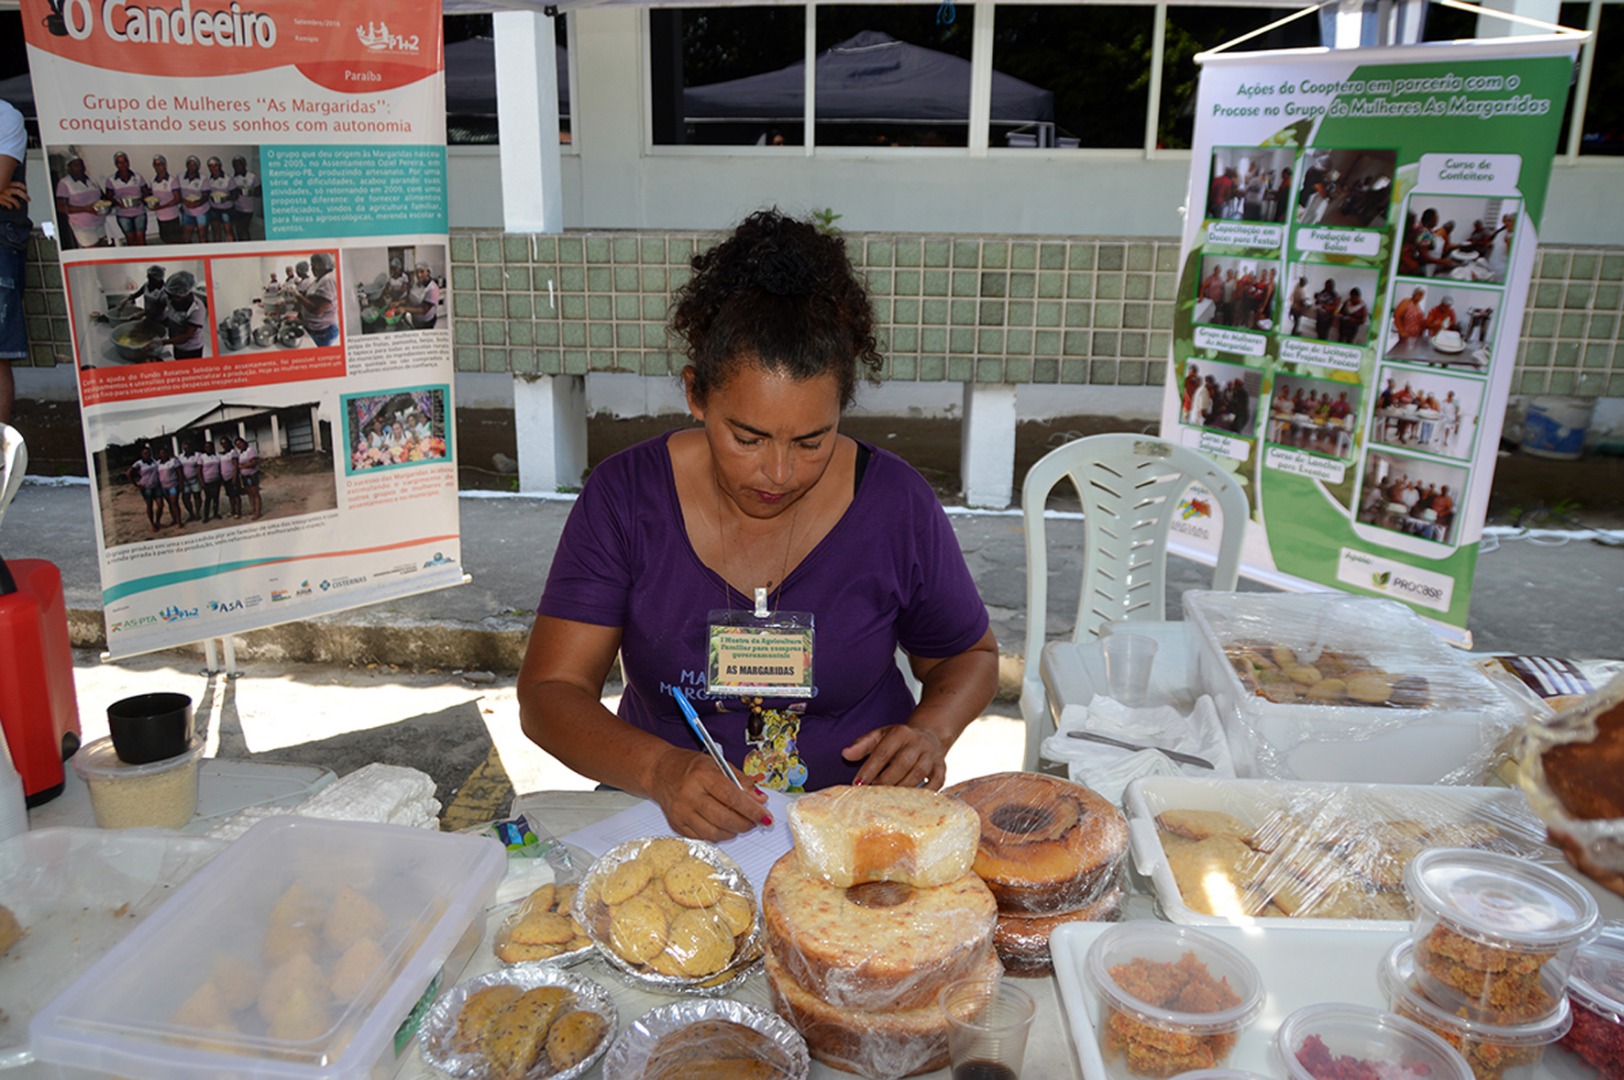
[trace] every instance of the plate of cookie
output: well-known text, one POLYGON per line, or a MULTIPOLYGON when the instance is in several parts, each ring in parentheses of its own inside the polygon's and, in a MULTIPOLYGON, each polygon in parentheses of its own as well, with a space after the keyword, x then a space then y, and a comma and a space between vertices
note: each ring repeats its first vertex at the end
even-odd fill
POLYGON ((544 964, 522 964, 461 982, 438 998, 423 1021, 421 1044, 422 1057, 434 1068, 450 1076, 480 1080, 571 1080, 590 1070, 610 1046, 619 1018, 608 989, 595 982, 544 964))
POLYGON ((493 953, 505 964, 545 962, 565 967, 593 954, 595 948, 584 927, 572 916, 572 906, 578 883, 546 883, 535 889, 507 914, 493 937, 493 953))
POLYGON ((761 918, 753 889, 740 867, 716 846, 704 842, 670 837, 654 837, 628 841, 605 853, 592 865, 573 899, 572 914, 608 963, 633 982, 656 990, 722 995, 744 980, 763 952, 761 918))
POLYGON ((1131 782, 1124 796, 1135 868, 1151 880, 1161 912, 1172 922, 1200 925, 1249 924, 1364 930, 1399 930, 1409 926, 1410 910, 1402 879, 1412 857, 1431 847, 1469 847, 1560 866, 1562 856, 1545 842, 1545 829, 1519 791, 1491 788, 1146 777, 1131 782))
POLYGON ((804 1039, 787 1021, 764 1009, 733 1000, 684 1001, 654 1008, 627 1027, 604 1058, 603 1080, 687 1080, 694 1077, 750 1077, 756 1080, 806 1080, 810 1072, 810 1056, 804 1039))

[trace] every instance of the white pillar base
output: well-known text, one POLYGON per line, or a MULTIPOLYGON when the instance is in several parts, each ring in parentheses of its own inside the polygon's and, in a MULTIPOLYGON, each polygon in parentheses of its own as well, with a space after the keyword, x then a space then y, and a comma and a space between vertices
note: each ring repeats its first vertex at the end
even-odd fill
POLYGON ((564 487, 576 487, 582 482, 587 466, 586 398, 584 377, 577 375, 559 376, 514 376, 514 407, 519 469, 519 484, 521 492, 555 492, 564 487))
POLYGON ((961 478, 966 502, 972 507, 1002 509, 1011 505, 1013 492, 1016 414, 1016 388, 1012 385, 989 385, 965 384, 961 449, 961 478))

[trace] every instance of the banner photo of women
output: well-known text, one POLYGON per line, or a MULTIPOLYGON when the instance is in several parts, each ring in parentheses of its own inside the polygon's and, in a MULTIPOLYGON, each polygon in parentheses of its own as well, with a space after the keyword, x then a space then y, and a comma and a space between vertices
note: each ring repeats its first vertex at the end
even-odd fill
POLYGON ((432 286, 417 283, 413 329, 451 327, 442 295, 448 245, 442 24, 438 5, 338 6, 318 0, 271 0, 154 29, 158 8, 20 0, 40 132, 57 216, 96 518, 108 652, 123 657, 462 583, 455 461, 446 425, 453 411, 451 333, 369 337, 345 263, 349 251, 410 252, 409 277, 426 261, 432 286), (397 388, 436 388, 391 429, 388 467, 354 471, 343 398, 398 396, 397 388))
MULTIPOLYGON (((1467 615, 1512 365, 1499 360, 1514 354, 1579 35, 1552 27, 1550 32, 1472 41, 1470 49, 1405 46, 1321 52, 1215 49, 1202 55, 1187 203, 1203 210, 1186 216, 1161 432, 1238 471, 1251 509, 1243 549, 1242 573, 1277 587, 1385 596, 1408 604, 1447 638, 1468 644, 1467 615), (1191 398, 1214 397, 1231 378, 1230 368, 1261 373, 1266 400, 1253 399, 1252 442, 1224 430, 1221 415, 1191 398), (1254 317, 1240 283, 1245 267, 1279 268, 1269 317, 1254 317), (1267 199, 1290 169, 1289 206, 1267 199)), ((1180 551, 1211 560, 1217 541, 1181 538, 1180 551)))

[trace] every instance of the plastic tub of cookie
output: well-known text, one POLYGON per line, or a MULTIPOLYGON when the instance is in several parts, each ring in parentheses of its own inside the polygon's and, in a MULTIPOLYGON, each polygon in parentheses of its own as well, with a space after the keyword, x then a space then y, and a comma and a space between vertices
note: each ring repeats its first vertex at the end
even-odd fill
POLYGON ((1533 1076, 1547 1046, 1559 1040, 1569 1030, 1572 1014, 1565 998, 1559 996, 1556 1011, 1541 1020, 1517 1024, 1495 1024, 1471 1019, 1434 1002, 1416 979, 1414 943, 1407 939, 1396 944, 1384 957, 1378 969, 1378 982, 1391 1010, 1436 1034, 1463 1057, 1477 1080, 1524 1080, 1533 1076))
POLYGON ((628 841, 605 853, 592 864, 576 893, 571 913, 606 960, 632 982, 663 991, 721 995, 741 983, 762 953, 762 926, 753 889, 738 864, 713 844, 673 837, 657 837, 628 841))
POLYGON ((1431 1000, 1449 1011, 1494 1024, 1526 1024, 1551 1017, 1562 1003, 1569 969, 1580 946, 1594 934, 1599 918, 1595 899, 1574 881, 1554 871, 1502 854, 1458 848, 1435 848, 1417 855, 1406 870, 1405 885, 1415 911, 1413 935, 1416 979, 1431 1000))
POLYGON ((527 964, 466 980, 440 996, 426 1016, 421 1032, 421 1054, 427 1063, 452 1077, 545 1075, 550 1080, 572 1080, 591 1070, 612 1043, 619 1018, 609 990, 594 981, 541 964, 527 964))
POLYGON ((691 1000, 656 1007, 630 1024, 609 1049, 603 1063, 603 1080, 677 1080, 720 1075, 725 1063, 748 1064, 750 1075, 761 1080, 806 1080, 810 1072, 810 1058, 805 1041, 789 1023, 766 1009, 731 1000, 691 1000))
POLYGON ((1098 1043, 1109 1075, 1117 1080, 1139 1077, 1164 1077, 1191 1070, 1224 1066, 1240 1032, 1255 1019, 1265 1003, 1265 988, 1257 968, 1238 950, 1197 929, 1160 923, 1130 922, 1107 929, 1090 946, 1084 958, 1085 981, 1098 996, 1098 1043))
POLYGON ((1605 1077, 1624 1076, 1624 924, 1609 924, 1595 939, 1581 948, 1570 971, 1567 991, 1573 1019, 1572 1029, 1561 1040, 1562 1046, 1594 1067, 1605 1077))
POLYGON ((1472 1080, 1472 1071, 1460 1053, 1433 1032, 1414 1021, 1395 1014, 1360 1005, 1329 1003, 1303 1007, 1287 1017, 1278 1028, 1272 1048, 1273 1059, 1287 1080, 1340 1080, 1351 1075, 1379 1076, 1389 1080, 1472 1080))
POLYGON ((369 1080, 392 1075, 408 1056, 421 1016, 477 948, 484 928, 483 912, 505 869, 505 853, 495 840, 388 825, 284 816, 258 822, 189 880, 34 1017, 29 1029, 33 1052, 61 1080, 117 1075, 134 1080, 215 1080, 222 1077, 276 1077, 280 1080, 369 1080))
POLYGON ((1318 594, 1217 593, 1197 590, 1184 594, 1185 611, 1191 628, 1195 688, 1214 697, 1239 775, 1282 779, 1431 784, 1471 784, 1484 782, 1503 742, 1524 721, 1524 711, 1405 605, 1379 598, 1318 594))

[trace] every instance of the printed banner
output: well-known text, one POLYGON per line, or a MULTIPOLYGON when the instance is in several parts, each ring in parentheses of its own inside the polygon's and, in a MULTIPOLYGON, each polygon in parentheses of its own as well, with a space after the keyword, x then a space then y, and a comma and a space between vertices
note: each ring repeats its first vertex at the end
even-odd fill
POLYGON ((444 83, 440 5, 382 2, 179 0, 162 8, 124 0, 21 0, 48 176, 35 181, 32 194, 55 199, 91 478, 109 652, 127 655, 363 605, 461 582, 449 312, 444 83))
MULTIPOLYGON (((1208 453, 1233 473, 1251 501, 1243 571, 1285 588, 1338 590, 1401 599, 1453 638, 1463 640, 1474 571, 1555 146, 1578 39, 1543 37, 1336 52, 1209 54, 1202 69, 1173 347, 1162 417, 1163 436, 1208 453)), ((1181 533, 1195 550, 1215 550, 1214 537, 1187 521, 1181 533)))

